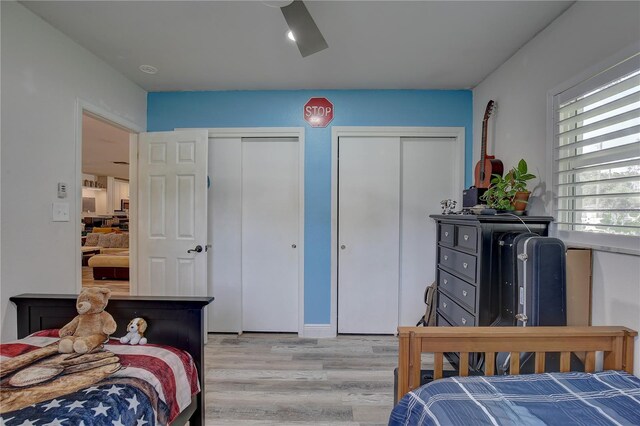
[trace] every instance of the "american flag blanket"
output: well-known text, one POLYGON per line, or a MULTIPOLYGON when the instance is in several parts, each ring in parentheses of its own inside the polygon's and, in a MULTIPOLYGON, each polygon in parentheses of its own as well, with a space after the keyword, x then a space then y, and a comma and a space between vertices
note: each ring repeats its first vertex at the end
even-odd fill
POLYGON ((454 377, 435 381, 405 395, 391 413, 389 425, 553 425, 640 425, 640 379, 621 371, 605 371, 593 374, 583 373, 551 373, 511 376, 454 377))
MULTIPOLYGON (((192 396, 201 390, 195 365, 190 355, 184 351, 171 347, 151 344, 143 345, 124 345, 114 338, 104 345, 105 350, 112 352, 119 357, 122 368, 101 381, 88 388, 46 401, 34 404, 22 409, 5 413, 0 416, 0 426, 29 425, 72 426, 107 425, 112 426, 139 425, 166 425, 176 418, 192 401, 192 396)), ((57 329, 35 333, 27 338, 10 343, 0 345, 0 361, 49 345, 59 339, 57 329)))

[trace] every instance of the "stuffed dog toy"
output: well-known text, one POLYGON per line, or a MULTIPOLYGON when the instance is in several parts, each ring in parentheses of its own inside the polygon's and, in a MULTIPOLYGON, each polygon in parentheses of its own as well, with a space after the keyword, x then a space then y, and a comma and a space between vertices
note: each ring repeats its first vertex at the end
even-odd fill
POLYGON ((147 339, 143 337, 145 332, 147 328, 147 322, 142 318, 137 317, 133 319, 127 326, 127 333, 124 337, 120 338, 120 343, 128 343, 132 345, 138 344, 143 345, 147 343, 147 339))

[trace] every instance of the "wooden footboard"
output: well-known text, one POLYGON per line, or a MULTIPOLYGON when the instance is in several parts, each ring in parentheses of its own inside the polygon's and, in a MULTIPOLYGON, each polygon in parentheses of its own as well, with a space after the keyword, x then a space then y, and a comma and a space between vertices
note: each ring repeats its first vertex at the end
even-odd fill
POLYGON ((560 352, 560 372, 569 372, 571 352, 585 352, 585 372, 595 372, 596 352, 603 352, 604 369, 623 370, 633 375, 633 343, 637 332, 624 327, 594 326, 590 327, 399 327, 399 355, 397 396, 399 400, 408 392, 420 386, 421 353, 434 353, 434 379, 443 378, 443 353, 456 352, 460 355, 459 376, 467 376, 469 372, 469 353, 479 352, 485 354, 485 375, 495 375, 495 356, 497 352, 511 352, 510 374, 519 374, 521 352, 535 353, 535 372, 545 372, 545 353, 550 352, 560 352))

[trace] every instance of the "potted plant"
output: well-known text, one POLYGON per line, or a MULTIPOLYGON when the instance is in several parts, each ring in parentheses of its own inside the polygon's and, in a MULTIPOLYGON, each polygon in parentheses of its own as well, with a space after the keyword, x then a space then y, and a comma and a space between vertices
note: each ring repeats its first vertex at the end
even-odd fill
POLYGON ((490 188, 482 195, 481 199, 486 202, 489 208, 500 210, 523 212, 526 207, 530 193, 527 189, 527 181, 537 177, 528 172, 528 167, 525 160, 521 159, 516 167, 514 167, 503 177, 499 175, 493 175, 490 188))

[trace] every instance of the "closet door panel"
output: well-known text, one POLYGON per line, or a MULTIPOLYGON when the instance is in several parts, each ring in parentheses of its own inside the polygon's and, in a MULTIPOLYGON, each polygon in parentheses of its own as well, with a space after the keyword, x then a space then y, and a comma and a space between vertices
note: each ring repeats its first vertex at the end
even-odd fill
POLYGON ((339 182, 338 279, 338 333, 395 333, 398 319, 400 189, 400 138, 376 137, 367 138, 357 137, 339 138, 339 182))

